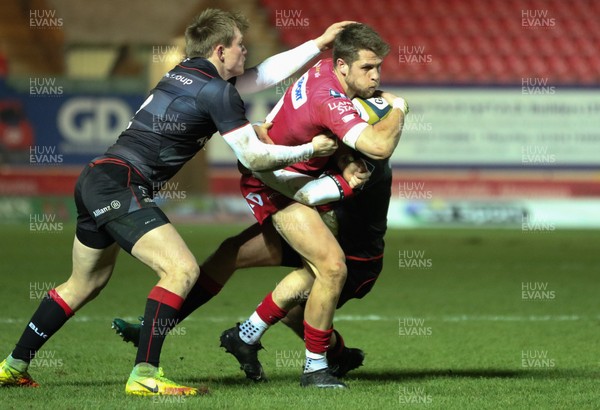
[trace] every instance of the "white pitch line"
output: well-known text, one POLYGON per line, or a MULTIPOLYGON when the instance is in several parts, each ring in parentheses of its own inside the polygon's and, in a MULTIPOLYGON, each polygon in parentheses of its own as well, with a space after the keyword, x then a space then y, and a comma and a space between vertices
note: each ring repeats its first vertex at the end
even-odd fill
POLYGON ((448 322, 467 322, 471 321, 496 322, 516 322, 571 321, 585 320, 588 318, 577 315, 530 315, 526 316, 508 315, 458 315, 435 317, 431 317, 409 316, 411 315, 392 317, 388 316, 368 315, 363 316, 349 315, 335 315, 335 321, 394 321, 402 319, 421 319, 429 321, 448 322))
MULTIPOLYGON (((600 320, 600 316, 592 317, 577 315, 464 315, 457 315, 434 317, 421 317, 417 315, 388 316, 374 315, 337 315, 334 321, 353 321, 357 322, 370 321, 396 321, 404 319, 420 319, 433 322, 568 322, 586 320, 600 320)), ((235 322, 240 321, 245 319, 245 317, 223 316, 209 316, 195 315, 194 317, 188 318, 185 321, 214 322, 212 323, 235 322)), ((114 317, 82 316, 75 315, 72 320, 76 322, 103 322, 110 324, 114 317)), ((24 324, 29 319, 23 318, 0 318, 0 324, 24 324)), ((133 323, 138 323, 137 317, 127 316, 122 318, 133 323)))
POLYGON ((577 315, 543 315, 539 316, 535 315, 523 316, 499 315, 458 315, 456 316, 446 316, 441 319, 441 321, 448 322, 473 321, 488 321, 511 322, 533 322, 556 321, 572 321, 587 320, 587 318, 577 315))

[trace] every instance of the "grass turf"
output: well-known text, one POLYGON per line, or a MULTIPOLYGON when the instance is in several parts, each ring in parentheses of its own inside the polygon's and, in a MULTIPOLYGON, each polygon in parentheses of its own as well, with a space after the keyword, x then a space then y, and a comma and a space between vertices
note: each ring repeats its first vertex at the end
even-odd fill
MULTIPOLYGON (((361 347, 367 354, 364 366, 348 375, 349 391, 306 390, 298 387, 304 344, 282 325, 273 327, 262 340, 266 348, 259 354, 271 383, 255 385, 245 379, 232 356, 224 354, 218 343, 219 333, 252 312, 260 300, 288 270, 279 268, 240 270, 220 295, 176 328, 166 341, 161 361, 167 376, 182 383, 209 387, 210 395, 190 398, 141 398, 124 396, 124 386, 136 353, 131 344, 123 344, 110 328, 111 318, 118 316, 133 319, 142 313, 146 295, 156 281, 153 272, 122 252, 113 277, 98 299, 82 309, 42 350, 30 372, 42 387, 38 389, 0 388, 2 408, 147 408, 151 406, 182 409, 188 407, 245 409, 312 408, 391 408, 418 407, 452 409, 515 408, 597 408, 600 403, 597 393, 599 369, 597 334, 600 329, 597 289, 600 260, 597 249, 598 231, 434 230, 404 231, 392 230, 388 233, 384 272, 371 293, 361 301, 351 301, 337 313, 336 328, 344 335, 347 345, 361 347)), ((21 225, 4 225, 0 249, 2 272, 0 279, 0 355, 7 356, 45 291, 68 277, 73 226, 56 233, 31 232, 21 225)), ((225 238, 240 231, 240 226, 180 226, 179 231, 201 261, 225 238)))

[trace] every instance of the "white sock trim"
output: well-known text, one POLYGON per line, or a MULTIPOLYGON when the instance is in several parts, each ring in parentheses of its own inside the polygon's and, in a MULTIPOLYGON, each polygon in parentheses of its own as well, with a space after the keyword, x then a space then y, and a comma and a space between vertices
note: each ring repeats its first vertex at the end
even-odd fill
POLYGON ((312 352, 305 350, 306 357, 306 361, 304 369, 304 373, 308 373, 320 370, 328 367, 327 359, 325 354, 320 354, 312 352))
POLYGON ((258 314, 255 311, 247 320, 240 325, 240 329, 239 334, 240 338, 247 344, 255 344, 259 342, 261 337, 266 331, 270 326, 262 320, 258 314))

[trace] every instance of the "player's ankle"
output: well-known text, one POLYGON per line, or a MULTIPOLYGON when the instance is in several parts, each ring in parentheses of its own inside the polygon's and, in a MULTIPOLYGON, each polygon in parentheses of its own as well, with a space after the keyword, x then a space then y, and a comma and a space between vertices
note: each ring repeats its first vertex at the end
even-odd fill
POLYGON ((260 339, 269 326, 268 324, 264 322, 255 311, 250 317, 239 326, 239 336, 241 340, 250 345, 258 344, 260 341, 260 339))
POLYGON ((26 372, 29 366, 29 362, 20 359, 14 358, 11 353, 6 359, 6 362, 10 367, 15 369, 20 372, 26 372))
POLYGON ((149 363, 142 362, 137 364, 136 364, 133 369, 132 373, 137 376, 148 377, 153 377, 156 373, 158 370, 158 368, 149 363))
POLYGON ((309 373, 317 371, 328 367, 327 359, 325 354, 320 354, 312 352, 306 349, 306 360, 304 368, 304 373, 309 373))

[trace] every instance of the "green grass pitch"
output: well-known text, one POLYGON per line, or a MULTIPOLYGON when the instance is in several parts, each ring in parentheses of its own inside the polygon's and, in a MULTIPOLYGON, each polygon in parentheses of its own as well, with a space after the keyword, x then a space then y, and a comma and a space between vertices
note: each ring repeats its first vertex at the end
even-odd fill
MULTIPOLYGON (((142 312, 146 296, 156 280, 154 273, 122 251, 112 280, 98 298, 80 311, 43 349, 30 372, 41 385, 39 389, 0 388, 1 408, 106 408, 355 409, 437 408, 441 409, 546 408, 598 408, 600 301, 598 294, 600 262, 597 231, 448 230, 392 230, 388 233, 384 272, 371 293, 364 300, 350 302, 338 312, 335 325, 350 346, 362 348, 366 353, 365 365, 347 376, 348 391, 322 391, 298 387, 304 349, 302 342, 281 324, 271 329, 262 340, 266 348, 259 354, 271 383, 256 385, 246 380, 233 359, 219 348, 219 333, 250 314, 264 295, 282 278, 287 269, 258 269, 239 271, 222 293, 175 329, 165 343, 161 362, 167 376, 179 382, 209 387, 210 395, 190 398, 148 398, 126 397, 123 390, 136 353, 131 344, 124 344, 109 327, 112 317, 136 318, 142 312)), ((0 327, 0 356, 8 355, 44 292, 68 278, 73 227, 65 224, 63 231, 51 233, 31 232, 25 224, 1 226, 0 327)), ((242 226, 178 226, 181 234, 201 261, 225 238, 241 230, 242 226)))

